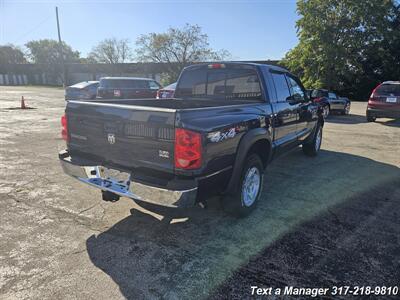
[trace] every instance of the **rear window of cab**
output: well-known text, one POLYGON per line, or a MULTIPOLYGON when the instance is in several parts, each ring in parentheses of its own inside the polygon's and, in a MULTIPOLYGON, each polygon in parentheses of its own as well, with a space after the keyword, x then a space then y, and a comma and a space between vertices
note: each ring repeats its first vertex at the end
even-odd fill
POLYGON ((200 98, 224 100, 262 100, 262 95, 261 88, 257 72, 252 68, 223 68, 213 69, 203 67, 198 69, 190 69, 183 72, 179 80, 176 92, 176 97, 200 98))

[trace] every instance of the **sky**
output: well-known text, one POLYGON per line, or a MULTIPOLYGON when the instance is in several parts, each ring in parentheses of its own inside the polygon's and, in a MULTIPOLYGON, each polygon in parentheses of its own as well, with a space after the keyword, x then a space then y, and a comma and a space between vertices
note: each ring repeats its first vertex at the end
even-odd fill
POLYGON ((210 46, 215 50, 226 49, 231 53, 233 60, 255 60, 278 59, 282 58, 286 52, 295 46, 298 42, 295 25, 297 18, 295 0, 217 0, 211 1, 207 0, 145 1, 126 0, 114 1, 97 0, 77 1, 67 0, 63 1, 39 0, 26 1, 18 0, 0 0, 0 45, 11 43, 20 46, 31 40, 48 38, 57 39, 57 31, 55 13, 55 6, 58 6, 62 39, 74 49, 79 51, 84 58, 100 40, 112 37, 129 39, 133 48, 136 40, 140 35, 152 32, 164 32, 170 27, 183 27, 186 23, 193 24, 198 24, 209 37, 210 46))

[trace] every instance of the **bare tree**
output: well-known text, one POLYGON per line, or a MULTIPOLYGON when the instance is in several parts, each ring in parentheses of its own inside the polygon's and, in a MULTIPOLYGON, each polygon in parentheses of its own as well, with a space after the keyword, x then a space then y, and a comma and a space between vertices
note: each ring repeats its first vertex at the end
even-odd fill
POLYGON ((129 39, 122 39, 110 38, 102 41, 92 49, 88 56, 88 61, 93 61, 93 62, 114 64, 127 62, 131 59, 132 55, 132 50, 129 44, 129 39))
POLYGON ((136 42, 136 57, 139 62, 149 62, 166 63, 169 76, 173 80, 177 78, 183 67, 193 62, 223 60, 230 57, 230 53, 226 50, 215 51, 210 48, 207 34, 202 33, 201 26, 187 24, 182 28, 170 28, 164 33, 150 33, 139 37, 136 42))

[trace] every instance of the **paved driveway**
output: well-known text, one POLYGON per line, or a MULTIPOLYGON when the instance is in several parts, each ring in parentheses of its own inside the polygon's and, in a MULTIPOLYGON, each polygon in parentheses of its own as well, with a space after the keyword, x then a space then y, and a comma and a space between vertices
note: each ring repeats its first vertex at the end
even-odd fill
POLYGON ((383 118, 376 123, 365 123, 365 103, 353 103, 351 116, 332 116, 326 124, 321 154, 315 159, 303 155, 300 149, 272 163, 267 170, 264 192, 259 209, 246 219, 235 219, 222 212, 216 199, 212 199, 210 209, 172 210, 123 199, 114 204, 101 201, 100 193, 64 175, 58 163, 57 152, 65 146, 60 137, 60 119, 64 105, 62 89, 35 87, 3 87, 0 93, 0 299, 117 299, 164 298, 173 299, 214 297, 232 295, 247 295, 250 282, 267 285, 314 283, 315 276, 305 271, 310 264, 322 283, 351 278, 352 272, 361 271, 388 283, 397 273, 381 272, 384 266, 400 269, 398 249, 399 242, 400 180, 400 123, 383 118), (372 251, 364 251, 361 266, 348 269, 349 275, 340 275, 341 269, 361 245, 364 250, 370 247, 372 251), (10 109, 18 105, 22 94, 33 109, 23 111, 10 109), (316 260, 306 260, 309 252, 316 260), (378 247, 383 242, 387 247, 378 247))

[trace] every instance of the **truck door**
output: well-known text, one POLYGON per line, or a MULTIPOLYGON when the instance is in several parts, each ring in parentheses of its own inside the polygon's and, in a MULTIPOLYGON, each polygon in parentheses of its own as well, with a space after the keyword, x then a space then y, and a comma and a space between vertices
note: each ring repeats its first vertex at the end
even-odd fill
POLYGON ((294 104, 291 100, 291 95, 289 86, 285 74, 274 70, 271 73, 276 92, 275 99, 271 99, 271 103, 273 107, 274 114, 273 123, 275 130, 274 142, 277 154, 284 152, 293 147, 297 144, 297 126, 298 104, 294 104))
POLYGON ((126 98, 135 99, 150 98, 148 91, 148 84, 146 80, 132 80, 132 89, 131 89, 128 91, 127 92, 129 93, 129 97, 124 97, 126 98))
POLYGON ((296 128, 298 139, 301 141, 305 139, 314 127, 312 122, 313 118, 312 113, 310 110, 310 105, 311 103, 306 96, 305 91, 300 82, 297 78, 289 74, 286 74, 286 77, 290 86, 291 94, 294 101, 297 105, 297 113, 298 117, 297 122, 297 128, 296 128))

